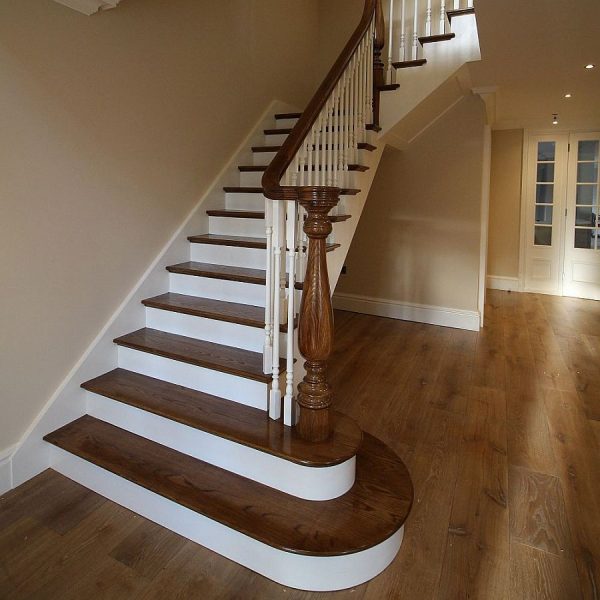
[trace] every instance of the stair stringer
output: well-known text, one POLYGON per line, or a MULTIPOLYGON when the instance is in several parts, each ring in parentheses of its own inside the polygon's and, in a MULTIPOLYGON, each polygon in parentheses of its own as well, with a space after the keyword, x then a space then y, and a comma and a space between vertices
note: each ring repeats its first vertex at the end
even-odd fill
POLYGON ((166 269, 168 265, 188 260, 190 251, 188 237, 208 228, 207 210, 224 208, 223 187, 236 185, 239 180, 237 165, 251 162, 251 146, 260 144, 263 139, 263 130, 271 126, 273 114, 279 112, 295 112, 296 108, 277 99, 268 104, 263 113, 249 131, 193 209, 137 282, 130 292, 55 391, 22 437, 10 459, 10 489, 18 486, 51 466, 50 449, 43 439, 45 435, 88 413, 88 395, 79 384, 117 367, 118 359, 118 348, 113 342, 115 338, 145 326, 145 307, 140 303, 143 299, 163 293, 165 289, 169 289, 169 275, 166 269))

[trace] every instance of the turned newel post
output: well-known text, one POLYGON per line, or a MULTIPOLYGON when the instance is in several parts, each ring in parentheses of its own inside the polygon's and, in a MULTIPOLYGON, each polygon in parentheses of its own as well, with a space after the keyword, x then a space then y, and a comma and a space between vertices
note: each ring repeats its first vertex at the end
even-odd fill
POLYGON ((299 349, 305 360, 306 375, 298 387, 299 420, 297 424, 297 431, 302 438, 311 441, 322 441, 330 436, 330 409, 333 393, 326 379, 327 361, 332 351, 333 341, 333 313, 326 257, 326 239, 332 230, 329 212, 339 201, 339 188, 299 188, 299 201, 308 214, 303 227, 309 241, 307 266, 299 315, 298 334, 299 349))
POLYGON ((385 20, 381 0, 376 0, 375 15, 375 28, 374 47, 373 51, 374 55, 374 62, 373 67, 374 71, 373 82, 373 121, 375 125, 379 125, 380 99, 380 89, 385 83, 385 66, 381 57, 385 42, 385 20))

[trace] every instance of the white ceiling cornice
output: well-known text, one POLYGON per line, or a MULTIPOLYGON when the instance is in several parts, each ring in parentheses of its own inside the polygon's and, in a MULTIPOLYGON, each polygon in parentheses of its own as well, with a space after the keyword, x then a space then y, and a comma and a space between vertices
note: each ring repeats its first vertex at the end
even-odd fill
POLYGON ((121 0, 54 0, 63 5, 78 11, 87 15, 91 15, 99 11, 114 8, 118 5, 121 0))

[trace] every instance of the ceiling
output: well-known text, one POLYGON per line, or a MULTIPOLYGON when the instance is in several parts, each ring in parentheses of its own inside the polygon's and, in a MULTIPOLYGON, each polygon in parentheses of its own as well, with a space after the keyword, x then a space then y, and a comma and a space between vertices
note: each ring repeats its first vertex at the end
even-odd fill
POLYGON ((520 128, 545 129, 552 128, 552 113, 559 113, 559 129, 600 129, 600 0, 476 0, 475 4, 481 48, 482 60, 469 66, 474 87, 497 86, 495 129, 520 128), (587 63, 594 63, 597 67, 591 71, 584 69, 587 63), (565 99, 565 93, 571 93, 573 98, 565 99))

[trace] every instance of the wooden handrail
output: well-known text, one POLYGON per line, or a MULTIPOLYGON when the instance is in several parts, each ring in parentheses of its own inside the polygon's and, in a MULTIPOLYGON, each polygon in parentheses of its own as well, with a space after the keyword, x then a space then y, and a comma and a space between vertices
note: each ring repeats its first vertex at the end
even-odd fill
MULTIPOLYGON (((340 167, 347 158, 346 145, 340 155, 340 130, 346 137, 350 119, 354 119, 354 137, 358 122, 363 134, 367 116, 373 114, 373 122, 378 125, 379 91, 384 79, 384 66, 381 60, 381 52, 384 46, 385 24, 380 0, 366 0, 361 21, 330 71, 262 177, 263 194, 278 205, 278 201, 286 201, 295 208, 287 217, 288 225, 296 220, 298 203, 306 212, 303 229, 308 239, 308 256, 298 323, 298 347, 305 360, 306 375, 298 386, 297 404, 300 410, 296 429, 302 438, 314 442, 326 440, 331 433, 330 410, 333 394, 326 377, 327 363, 333 347, 333 314, 326 256, 326 239, 333 229, 328 214, 339 202, 341 187, 337 186, 340 167), (342 84, 342 79, 351 67, 355 70, 355 105, 346 113, 336 92, 342 84), (321 164, 315 164, 315 181, 325 185, 304 185, 304 163, 298 153, 309 154, 308 171, 311 182, 312 151, 317 155, 328 158, 321 164), (287 173, 286 183, 290 183, 289 168, 293 161, 295 173, 291 183, 300 185, 280 185, 287 173), (319 129, 319 137, 313 147, 315 127, 319 129), (324 125, 322 116, 325 110, 328 116, 324 125)), ((280 311, 281 248, 279 237, 271 257, 268 241, 267 281, 275 281, 273 322, 278 324, 280 311), (271 273, 271 264, 275 265, 274 277, 271 273)), ((279 359, 278 342, 273 342, 273 386, 271 392, 271 416, 278 415, 280 400, 278 363, 279 359)), ((287 240, 290 263, 289 301, 293 303, 295 240, 287 240)), ((270 323, 271 291, 267 282, 266 324, 270 323)), ((293 319, 288 318, 288 350, 292 352, 293 319)), ((271 330, 267 324, 267 348, 271 330)), ((288 353, 287 370, 290 376, 290 357, 288 353)), ((358 147, 353 136, 353 148, 358 147)), ((293 378, 288 377, 289 389, 293 378)), ((279 219, 275 226, 282 228, 279 219)), ((293 307, 288 309, 293 317, 293 307)))
MULTIPOLYGON (((280 185, 281 180, 312 128, 352 58, 375 16, 376 33, 375 38, 375 62, 381 63, 381 72, 383 76, 383 64, 380 59, 381 51, 385 44, 385 24, 381 0, 365 0, 364 10, 359 24, 333 66, 272 161, 265 172, 262 179, 262 186, 266 197, 275 200, 298 200, 299 187, 280 185)), ((374 98, 378 98, 379 94, 377 87, 381 82, 374 78, 374 98)), ((378 100, 373 102, 378 108, 378 100)))

